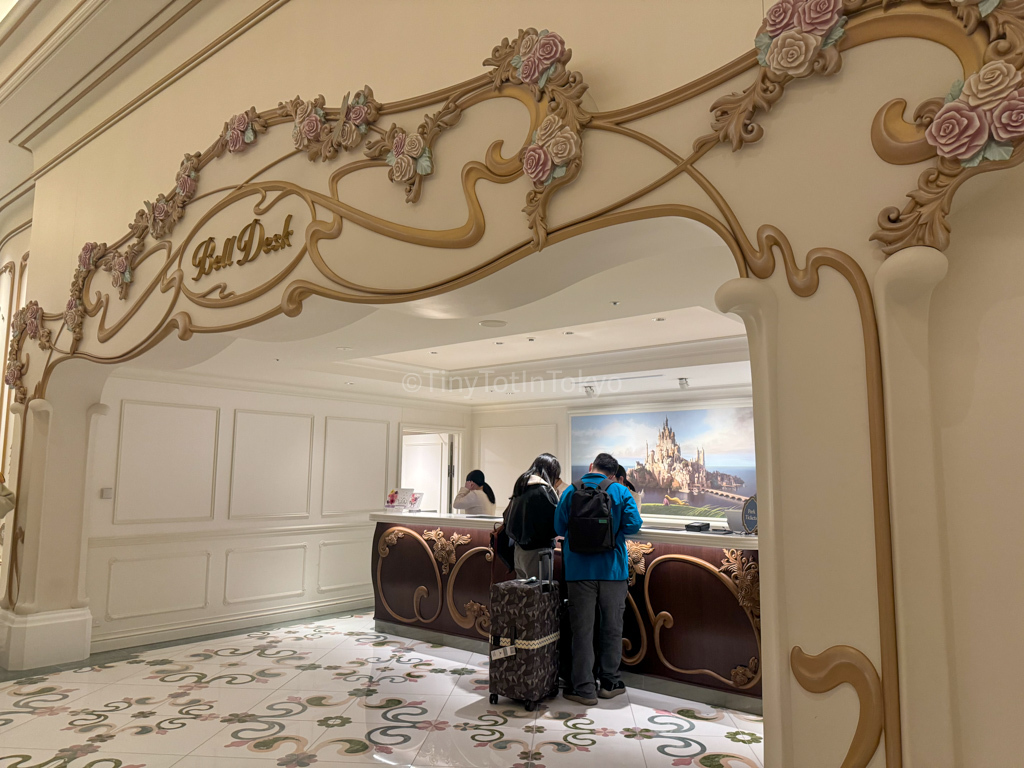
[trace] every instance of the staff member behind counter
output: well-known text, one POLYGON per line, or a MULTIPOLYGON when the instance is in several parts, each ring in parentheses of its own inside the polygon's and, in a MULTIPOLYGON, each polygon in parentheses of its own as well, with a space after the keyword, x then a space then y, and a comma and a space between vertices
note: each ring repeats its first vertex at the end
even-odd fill
POLYGON ((477 469, 469 473, 464 487, 458 492, 452 504, 453 508, 461 510, 468 515, 496 515, 495 496, 490 486, 486 483, 484 473, 477 469))

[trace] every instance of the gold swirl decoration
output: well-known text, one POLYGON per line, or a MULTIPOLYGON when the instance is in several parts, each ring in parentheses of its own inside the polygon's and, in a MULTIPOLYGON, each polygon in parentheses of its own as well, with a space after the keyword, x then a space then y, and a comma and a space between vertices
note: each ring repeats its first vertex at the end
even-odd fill
POLYGON ((379 557, 376 569, 376 585, 382 604, 390 616, 403 623, 409 624, 418 621, 425 624, 432 623, 440 616, 443 604, 441 575, 435 557, 426 541, 411 529, 401 526, 393 526, 382 533, 378 543, 378 551, 379 557), (413 595, 414 617, 410 618, 399 615, 388 604, 383 588, 381 577, 383 561, 390 555, 390 548, 395 546, 399 540, 408 535, 420 545, 426 553, 434 571, 438 601, 437 609, 432 617, 426 618, 421 614, 421 603, 429 594, 428 587, 421 585, 417 587, 413 595))
POLYGON ((747 690, 755 686, 761 679, 761 670, 759 660, 761 653, 761 639, 759 609, 755 618, 754 608, 749 602, 745 605, 736 581, 720 569, 702 559, 693 556, 680 554, 668 554, 657 557, 648 567, 644 587, 644 596, 648 614, 654 632, 653 645, 658 658, 666 667, 679 674, 707 676, 726 684, 738 690, 747 690), (650 586, 657 566, 667 562, 680 562, 698 567, 714 575, 733 595, 749 620, 756 640, 758 657, 752 658, 747 666, 738 666, 731 671, 729 679, 710 669, 685 669, 677 667, 670 662, 663 651, 661 643, 661 629, 671 629, 674 625, 674 617, 664 610, 656 614, 650 598, 650 586))
POLYGON ((484 555, 487 562, 493 562, 493 551, 488 547, 476 547, 462 554, 455 564, 448 581, 446 592, 446 603, 451 617, 456 624, 465 629, 475 628, 481 636, 488 637, 490 628, 490 611, 488 606, 474 601, 467 602, 464 606, 466 613, 461 613, 456 605, 454 597, 454 589, 458 574, 464 564, 472 557, 480 554, 484 555))
POLYGON ((865 768, 871 760, 879 745, 884 723, 883 716, 884 706, 881 682, 871 661, 860 650, 847 646, 834 646, 817 655, 808 655, 799 647, 794 647, 791 652, 791 667, 796 678, 803 688, 814 693, 826 693, 845 683, 850 684, 856 691, 859 702, 859 717, 852 743, 840 768, 865 768))
MULTIPOLYGON (((628 586, 634 586, 638 575, 646 574, 646 564, 645 555, 654 552, 654 546, 648 542, 640 542, 626 539, 628 574, 628 586)), ((624 651, 621 661, 628 666, 634 666, 645 658, 648 647, 648 639, 641 613, 632 595, 627 592, 627 606, 632 609, 640 634, 640 647, 636 654, 628 655, 625 651, 631 651, 633 646, 631 641, 624 637, 622 642, 624 651)))

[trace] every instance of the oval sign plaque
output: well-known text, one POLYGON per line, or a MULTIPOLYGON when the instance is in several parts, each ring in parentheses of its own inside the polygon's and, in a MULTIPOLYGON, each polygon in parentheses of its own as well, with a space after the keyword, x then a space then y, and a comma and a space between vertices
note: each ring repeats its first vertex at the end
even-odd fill
POLYGON ((756 495, 749 497, 744 504, 742 511, 742 522, 743 528, 746 533, 753 534, 757 534, 758 517, 756 495))

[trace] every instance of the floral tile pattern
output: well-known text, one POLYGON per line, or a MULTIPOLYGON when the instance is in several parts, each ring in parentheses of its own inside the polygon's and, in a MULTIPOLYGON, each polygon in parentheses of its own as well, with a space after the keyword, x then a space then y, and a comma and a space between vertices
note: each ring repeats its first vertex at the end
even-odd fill
POLYGON ((337 764, 517 768, 550 768, 617 764, 706 768, 762 768, 763 724, 760 717, 638 690, 588 708, 558 697, 529 713, 521 704, 503 699, 493 706, 488 698, 487 656, 375 632, 371 617, 347 615, 308 623, 135 652, 120 660, 0 683, 0 768, 305 768, 337 764))

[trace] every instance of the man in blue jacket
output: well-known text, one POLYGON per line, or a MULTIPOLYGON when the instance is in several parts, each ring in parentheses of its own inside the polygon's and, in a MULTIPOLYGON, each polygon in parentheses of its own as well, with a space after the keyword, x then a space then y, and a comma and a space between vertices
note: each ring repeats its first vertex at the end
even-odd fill
MULTIPOLYGON (((563 567, 568 589, 570 619, 572 631, 572 690, 564 693, 566 699, 588 706, 597 704, 597 697, 612 698, 626 691, 619 670, 621 664, 623 623, 628 584, 628 559, 625 537, 640 531, 642 521, 635 500, 626 487, 615 482, 606 488, 611 500, 611 523, 614 534, 614 549, 596 554, 582 554, 572 551, 568 538, 562 548, 563 567), (599 677, 600 691, 594 678, 596 671, 599 677)), ((619 461, 607 453, 601 453, 595 459, 580 484, 595 488, 608 478, 614 480, 619 461)), ((569 518, 576 486, 572 484, 562 495, 555 513, 555 529, 559 536, 569 536, 569 518)))

